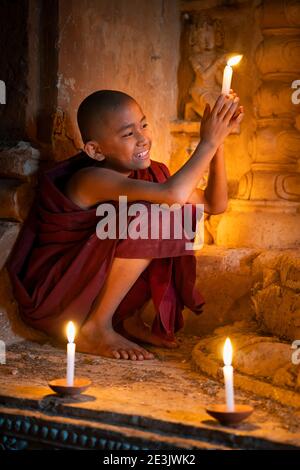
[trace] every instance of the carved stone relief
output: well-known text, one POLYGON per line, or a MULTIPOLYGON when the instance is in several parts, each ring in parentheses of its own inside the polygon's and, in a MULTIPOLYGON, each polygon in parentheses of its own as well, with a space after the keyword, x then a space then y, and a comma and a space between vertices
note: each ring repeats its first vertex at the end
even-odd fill
POLYGON ((186 103, 185 108, 185 120, 198 120, 203 114, 206 102, 212 107, 216 100, 220 92, 222 81, 223 68, 226 63, 228 54, 223 50, 224 40, 224 33, 222 24, 219 20, 203 15, 197 15, 191 27, 189 37, 189 42, 190 50, 189 61, 194 72, 194 79, 189 91, 191 100, 186 103))

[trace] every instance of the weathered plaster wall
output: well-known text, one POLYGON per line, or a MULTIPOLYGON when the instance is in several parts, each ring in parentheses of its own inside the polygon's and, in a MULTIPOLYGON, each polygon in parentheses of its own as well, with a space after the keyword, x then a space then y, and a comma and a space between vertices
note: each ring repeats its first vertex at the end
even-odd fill
POLYGON ((25 126, 26 108, 28 101, 27 93, 28 89, 27 79, 28 69, 28 41, 26 20, 28 9, 28 1, 24 0, 17 2, 12 2, 8 0, 2 0, 0 7, 0 80, 4 81, 6 86, 6 104, 0 104, 0 141, 11 141, 24 138, 25 126))
POLYGON ((76 125, 76 111, 83 98, 94 91, 105 88, 121 90, 133 96, 141 105, 148 119, 153 132, 152 158, 168 163, 171 147, 170 142, 169 121, 176 118, 177 94, 177 70, 179 58, 179 40, 180 32, 179 9, 177 0, 85 0, 81 1, 71 0, 60 0, 59 5, 58 76, 58 103, 54 126, 53 141, 56 159, 62 159, 71 155, 82 145, 76 125))

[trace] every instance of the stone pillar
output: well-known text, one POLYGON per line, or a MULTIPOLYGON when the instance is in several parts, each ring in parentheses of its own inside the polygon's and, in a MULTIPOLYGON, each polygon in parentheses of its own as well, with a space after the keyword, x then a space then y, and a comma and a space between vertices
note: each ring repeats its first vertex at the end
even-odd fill
POLYGON ((240 179, 237 198, 230 200, 229 207, 219 223, 217 234, 217 244, 229 247, 288 248, 299 245, 300 203, 300 174, 299 170, 300 144, 300 133, 296 126, 296 119, 299 107, 292 103, 292 82, 300 77, 300 3, 295 0, 263 0, 260 12, 260 22, 263 39, 257 48, 255 56, 256 63, 261 80, 261 84, 255 93, 253 99, 256 121, 256 129, 250 144, 250 152, 252 156, 251 169, 240 179))

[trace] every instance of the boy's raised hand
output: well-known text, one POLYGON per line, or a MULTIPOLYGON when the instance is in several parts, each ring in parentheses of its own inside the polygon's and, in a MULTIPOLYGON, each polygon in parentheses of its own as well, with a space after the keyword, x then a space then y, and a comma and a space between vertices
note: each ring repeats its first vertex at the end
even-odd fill
POLYGON ((212 110, 211 110, 209 105, 207 104, 202 118, 200 132, 201 141, 208 143, 216 147, 219 147, 230 133, 235 130, 242 120, 244 116, 243 107, 239 105, 239 99, 234 91, 230 89, 230 94, 225 96, 221 94, 218 98, 212 110))

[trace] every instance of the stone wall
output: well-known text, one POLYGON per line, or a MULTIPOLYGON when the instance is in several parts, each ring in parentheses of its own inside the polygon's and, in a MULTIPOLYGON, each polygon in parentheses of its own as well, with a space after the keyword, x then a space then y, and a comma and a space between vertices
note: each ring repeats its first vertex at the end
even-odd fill
POLYGON ((101 89, 119 89, 131 95, 141 104, 148 119, 153 132, 152 158, 168 163, 170 157, 171 139, 169 131, 169 121, 176 118, 177 80, 177 69, 179 57, 179 38, 180 34, 179 7, 177 0, 86 0, 79 2, 75 0, 60 0, 59 5, 59 31, 57 47, 58 51, 58 73, 57 80, 58 94, 53 133, 54 158, 61 159, 75 153, 81 144, 76 124, 76 111, 82 99, 92 92, 101 89))
POLYGON ((100 89, 118 89, 130 94, 140 103, 143 108, 153 132, 152 158, 169 163, 171 149, 171 139, 168 123, 176 118, 177 82, 177 71, 179 59, 180 26, 179 0, 100 0, 86 0, 81 2, 74 0, 53 0, 49 3, 36 0, 23 0, 19 2, 4 1, 1 5, 0 27, 0 40, 3 47, 0 58, 0 80, 5 81, 7 90, 7 106, 0 105, 0 140, 10 141, 27 140, 38 146, 42 151, 43 158, 65 159, 78 151, 82 145, 76 122, 76 112, 80 103, 88 94, 100 89))
POLYGON ((27 19, 28 7, 28 1, 24 0, 17 2, 12 2, 8 0, 1 1, 0 24, 0 42, 1 46, 0 63, 0 80, 4 81, 6 86, 6 101, 8 105, 0 104, 0 140, 14 140, 22 138, 25 130, 26 114, 26 109, 28 101, 27 91, 28 91, 26 76, 28 72, 28 39, 26 21, 24 25, 24 18, 27 19))

